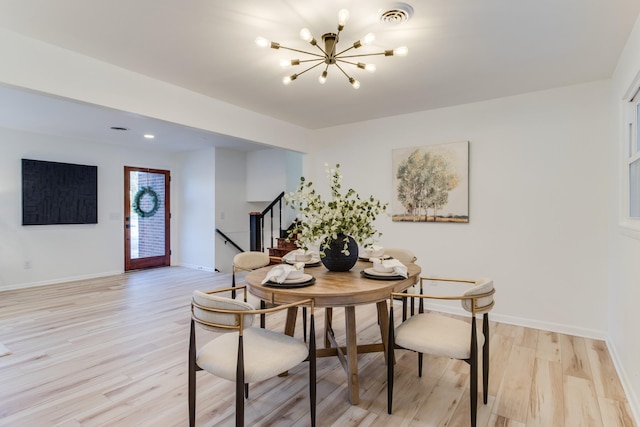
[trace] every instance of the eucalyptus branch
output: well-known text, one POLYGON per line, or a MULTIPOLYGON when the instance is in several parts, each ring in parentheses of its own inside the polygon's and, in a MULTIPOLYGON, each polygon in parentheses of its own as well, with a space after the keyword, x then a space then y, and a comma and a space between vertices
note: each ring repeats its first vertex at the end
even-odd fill
MULTIPOLYGON (((371 196, 362 200, 355 190, 349 188, 344 195, 341 191, 342 176, 339 172, 339 163, 334 169, 327 169, 331 196, 329 200, 323 199, 313 187, 313 183, 301 177, 299 186, 296 191, 285 195, 285 203, 297 212, 295 226, 288 232, 288 238, 297 237, 297 246, 306 250, 315 245, 320 245, 320 255, 324 257, 324 251, 340 233, 348 236, 364 247, 372 245, 382 235, 374 228, 373 224, 377 217, 387 209, 388 203, 383 203, 371 196)), ((348 254, 348 238, 344 243, 343 253, 348 254)))

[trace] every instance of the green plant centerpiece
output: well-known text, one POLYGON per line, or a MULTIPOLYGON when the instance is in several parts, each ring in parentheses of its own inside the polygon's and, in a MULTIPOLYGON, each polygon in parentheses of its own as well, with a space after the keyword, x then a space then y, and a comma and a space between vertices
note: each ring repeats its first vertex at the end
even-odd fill
POLYGON ((297 237, 296 243, 298 247, 307 250, 314 247, 319 247, 319 252, 322 262, 331 271, 348 271, 357 262, 358 252, 358 243, 365 248, 371 245, 382 235, 375 229, 373 224, 377 217, 386 210, 388 203, 382 203, 372 196, 362 199, 355 190, 350 188, 345 193, 341 192, 342 176, 339 169, 340 165, 336 164, 335 169, 331 169, 325 164, 330 186, 330 199, 324 199, 316 191, 311 182, 302 177, 296 191, 285 195, 285 203, 297 211, 297 220, 288 233, 288 238, 297 237))

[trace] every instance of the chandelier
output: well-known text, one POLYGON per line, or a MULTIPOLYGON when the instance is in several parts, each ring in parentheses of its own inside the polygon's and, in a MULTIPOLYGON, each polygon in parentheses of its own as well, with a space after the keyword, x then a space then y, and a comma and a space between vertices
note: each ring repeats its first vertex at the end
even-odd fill
POLYGON ((402 47, 377 53, 357 54, 345 54, 353 49, 357 49, 364 45, 370 45, 375 39, 374 33, 369 33, 342 51, 338 51, 339 36, 344 27, 349 16, 348 10, 344 9, 339 11, 337 33, 327 33, 322 35, 322 40, 324 47, 320 46, 307 28, 303 28, 300 32, 300 37, 305 41, 318 49, 321 53, 312 52, 286 47, 262 37, 256 38, 255 42, 260 47, 270 47, 274 49, 284 49, 315 57, 308 59, 281 60, 281 66, 285 67, 292 66, 299 66, 303 64, 312 64, 302 71, 286 76, 281 80, 287 85, 304 73, 324 64, 324 69, 318 79, 321 84, 325 83, 328 75, 329 67, 333 64, 346 77, 354 89, 360 88, 360 82, 346 72, 340 64, 347 64, 374 73, 376 69, 375 64, 359 62, 355 58, 370 56, 406 56, 408 52, 407 47, 402 47))

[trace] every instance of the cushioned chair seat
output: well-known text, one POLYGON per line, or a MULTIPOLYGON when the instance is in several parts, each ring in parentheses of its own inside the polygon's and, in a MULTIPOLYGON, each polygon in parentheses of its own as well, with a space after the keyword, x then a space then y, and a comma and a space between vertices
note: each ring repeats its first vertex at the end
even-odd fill
MULTIPOLYGON (((261 381, 278 375, 305 360, 310 352, 307 345, 299 340, 273 331, 259 328, 246 328, 244 334, 245 383, 251 383, 261 381)), ((228 333, 222 335, 202 347, 197 353, 196 362, 200 368, 217 376, 232 381, 236 380, 238 333, 228 333)))
MULTIPOLYGON (((478 355, 482 353, 482 373, 483 401, 486 406, 488 399, 489 359, 490 334, 488 313, 494 306, 494 287, 491 278, 481 278, 476 280, 432 277, 420 277, 420 287, 417 294, 391 293, 391 298, 389 321, 389 344, 387 348, 387 360, 393 360, 395 348, 418 352, 418 376, 422 377, 423 355, 425 354, 465 361, 470 367, 469 391, 470 395, 470 426, 476 427, 477 417, 478 371, 478 355), (463 309, 472 315, 466 321, 432 312, 424 313, 423 299, 446 300, 459 300, 463 309), (409 298, 420 298, 419 313, 405 320, 403 315, 403 323, 395 328, 393 309, 393 298, 411 299, 409 298), (428 295, 424 293, 424 281, 435 281, 445 283, 463 283, 471 286, 461 294, 439 294, 428 295), (482 325, 478 326, 477 317, 482 313, 482 325)), ((394 371, 394 363, 387 363, 388 392, 387 397, 388 413, 392 415, 394 371)))
MULTIPOLYGON (((395 343, 399 346, 423 353, 463 360, 470 358, 470 323, 453 318, 432 313, 428 314, 418 314, 411 317, 395 329, 395 343)), ((484 340, 481 328, 477 326, 478 338, 478 347, 482 347, 484 340)))

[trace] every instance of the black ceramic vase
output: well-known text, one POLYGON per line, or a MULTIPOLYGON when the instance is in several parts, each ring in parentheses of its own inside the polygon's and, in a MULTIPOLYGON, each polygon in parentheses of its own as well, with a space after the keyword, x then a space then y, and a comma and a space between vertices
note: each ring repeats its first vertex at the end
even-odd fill
POLYGON ((336 239, 331 242, 328 248, 324 249, 325 256, 320 258, 323 264, 329 271, 343 272, 348 271, 356 264, 358 257, 358 245, 353 238, 349 237, 348 247, 349 255, 345 255, 342 251, 344 247, 344 238, 347 237, 343 234, 338 234, 336 239))

